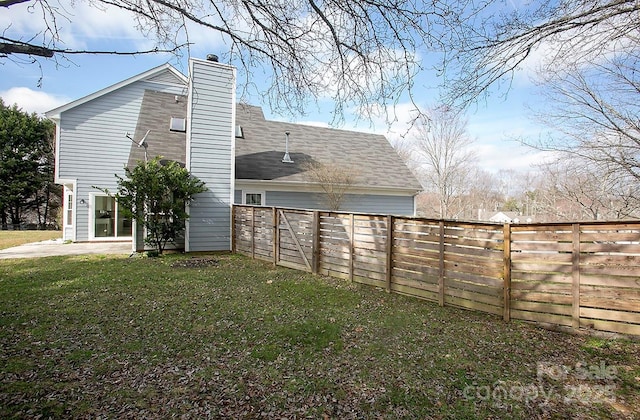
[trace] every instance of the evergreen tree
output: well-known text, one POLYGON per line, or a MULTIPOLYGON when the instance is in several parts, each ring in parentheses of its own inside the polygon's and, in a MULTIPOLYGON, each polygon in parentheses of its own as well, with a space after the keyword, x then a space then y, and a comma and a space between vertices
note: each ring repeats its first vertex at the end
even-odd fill
POLYGON ((52 190, 59 189, 53 185, 53 150, 54 124, 50 121, 33 114, 25 113, 15 105, 7 106, 0 98, 0 214, 2 230, 7 230, 10 223, 14 229, 19 229, 24 220, 25 214, 29 211, 34 211, 41 216, 38 221, 39 226, 44 228, 49 217, 49 200, 52 190))

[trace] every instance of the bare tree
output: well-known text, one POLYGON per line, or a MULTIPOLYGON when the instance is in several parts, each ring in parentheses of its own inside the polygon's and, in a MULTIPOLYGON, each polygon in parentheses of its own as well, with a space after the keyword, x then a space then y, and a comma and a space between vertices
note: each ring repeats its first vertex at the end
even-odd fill
POLYGON ((448 38, 442 41, 447 45, 447 53, 443 56, 442 69, 447 76, 445 84, 449 100, 466 105, 497 84, 510 83, 515 71, 521 68, 529 58, 541 58, 539 64, 545 72, 552 73, 562 69, 569 63, 576 65, 592 62, 596 59, 605 57, 612 52, 638 48, 639 41, 638 26, 640 19, 640 3, 636 0, 569 0, 504 3, 490 0, 471 3, 457 18, 459 23, 456 30, 449 32, 448 38))
POLYGON ((417 175, 426 191, 436 193, 438 206, 434 209, 437 217, 444 218, 459 217, 463 208, 459 202, 468 192, 470 172, 473 166, 469 146, 473 143, 467 132, 467 122, 461 114, 452 108, 441 106, 426 113, 417 120, 413 135, 399 146, 401 156, 408 160, 408 165, 417 175))
POLYGON ((273 109, 303 113, 309 101, 328 96, 335 99, 336 115, 340 116, 347 105, 355 105, 365 114, 375 109, 386 109, 405 94, 413 101, 415 78, 423 70, 436 71, 445 76, 443 84, 452 102, 467 104, 495 84, 505 80, 529 58, 543 50, 548 53, 546 64, 551 71, 566 62, 565 58, 575 62, 606 55, 613 50, 638 47, 637 23, 640 19, 640 5, 637 0, 546 0, 534 2, 505 2, 498 0, 369 0, 310 0, 302 2, 288 2, 273 0, 170 1, 164 0, 82 0, 62 5, 53 0, 0 0, 0 9, 9 10, 28 7, 36 20, 43 20, 41 30, 25 35, 11 25, 0 29, 0 60, 22 55, 33 63, 42 57, 58 58, 80 53, 134 54, 168 51, 180 54, 190 47, 189 29, 202 28, 222 37, 229 47, 219 55, 221 60, 236 65, 240 70, 241 86, 253 87, 253 72, 265 70, 270 74, 272 83, 265 91, 273 109), (73 11, 81 3, 98 9, 113 8, 130 12, 134 18, 133 24, 148 39, 155 40, 155 47, 144 51, 117 51, 73 50, 66 47, 59 28, 73 24, 73 11), (440 60, 434 60, 426 57, 431 53, 439 54, 440 60))
POLYGON ((640 216, 640 203, 638 186, 634 179, 628 176, 622 177, 606 172, 589 160, 570 154, 540 166, 541 181, 536 190, 536 197, 549 219, 556 221, 577 220, 613 220, 640 216))
POLYGON ((0 9, 9 10, 28 6, 36 19, 43 19, 42 31, 31 35, 20 35, 16 27, 0 28, 0 59, 15 56, 59 58, 73 54, 118 53, 136 54, 157 51, 181 51, 190 44, 189 32, 194 28, 204 29, 222 38, 229 48, 219 53, 220 60, 238 66, 241 86, 254 88, 253 72, 267 70, 273 84, 265 90, 274 109, 303 113, 310 100, 328 96, 334 98, 338 115, 351 103, 366 113, 374 103, 382 109, 398 100, 404 92, 411 94, 414 76, 421 70, 420 52, 439 48, 443 22, 456 13, 457 3, 408 0, 386 1, 335 0, 292 2, 272 0, 171 1, 163 0, 83 0, 61 7, 53 0, 0 0, 0 9), (67 49, 61 37, 60 23, 73 24, 72 9, 80 3, 97 8, 114 8, 131 12, 136 26, 149 40, 155 40, 156 47, 148 51, 100 51, 67 49))
POLYGON ((313 183, 317 184, 323 190, 324 194, 323 198, 329 210, 336 211, 340 210, 344 202, 345 196, 355 183, 357 176, 357 170, 352 167, 347 167, 331 163, 327 164, 316 162, 308 162, 301 165, 307 178, 313 183))
POLYGON ((543 93, 547 97, 549 106, 537 113, 538 119, 551 127, 556 133, 543 141, 529 144, 540 149, 555 151, 578 156, 592 165, 596 165, 603 175, 607 177, 622 178, 631 177, 640 185, 640 75, 638 71, 640 62, 640 50, 634 54, 613 57, 586 67, 571 66, 565 71, 545 80, 542 85, 543 93))
POLYGON ((484 220, 491 216, 493 212, 501 206, 504 200, 500 192, 500 185, 499 178, 494 174, 485 170, 472 166, 470 169, 470 179, 468 191, 467 195, 464 200, 465 212, 465 218, 484 220))

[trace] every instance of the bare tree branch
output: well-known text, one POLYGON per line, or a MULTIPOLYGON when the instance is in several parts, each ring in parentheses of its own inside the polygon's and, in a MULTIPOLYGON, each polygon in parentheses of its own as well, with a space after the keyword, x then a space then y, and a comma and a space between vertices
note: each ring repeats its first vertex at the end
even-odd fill
MULTIPOLYGON (((273 110, 303 113, 309 102, 329 98, 334 100, 336 120, 340 120, 345 109, 358 109, 365 117, 374 110, 387 110, 389 106, 398 103, 405 94, 413 100, 414 78, 421 68, 422 51, 440 46, 446 20, 464 6, 448 0, 427 1, 423 0, 309 0, 305 2, 280 2, 276 0, 232 0, 210 1, 186 0, 179 2, 164 0, 84 0, 89 6, 101 9, 107 7, 121 9, 132 14, 137 29, 156 42, 155 48, 137 53, 164 52, 179 52, 190 38, 188 31, 195 25, 221 37, 229 46, 229 50, 218 52, 221 60, 239 67, 239 80, 245 80, 244 90, 257 88, 251 76, 256 70, 270 75, 271 85, 257 91, 269 101, 273 110)), ((117 50, 93 51, 89 48, 76 51, 60 47, 63 43, 56 19, 62 17, 73 25, 73 16, 47 0, 38 0, 29 8, 36 18, 35 7, 42 12, 43 29, 29 40, 15 34, 7 27, 3 36, 12 41, 4 41, 1 54, 5 57, 20 54, 44 57, 73 54, 109 53, 117 50)), ((0 0, 6 9, 24 2, 11 0, 0 0)), ((130 51, 123 54, 136 54, 130 51)))
POLYGON ((640 76, 636 70, 640 61, 640 53, 611 58, 586 68, 571 66, 564 71, 546 79, 541 84, 541 90, 548 100, 548 107, 537 112, 537 119, 554 130, 556 134, 542 142, 524 142, 537 149, 561 152, 568 155, 577 156, 599 168, 603 173, 620 179, 630 177, 640 184, 640 76))
POLYGON ((305 162, 302 166, 309 181, 320 186, 324 193, 323 198, 329 210, 336 211, 340 210, 344 203, 345 197, 354 185, 358 174, 354 167, 347 167, 334 164, 324 164, 317 162, 305 162))
POLYGON ((467 105, 498 83, 505 81, 509 82, 514 73, 532 54, 534 50, 545 49, 549 51, 544 64, 549 72, 553 72, 565 65, 568 61, 575 64, 598 57, 603 57, 615 49, 638 44, 637 23, 640 19, 640 3, 635 0, 566 0, 554 1, 546 0, 528 5, 519 3, 513 13, 501 13, 494 16, 496 3, 488 0, 484 15, 481 5, 471 8, 467 15, 468 19, 462 19, 460 32, 454 32, 449 44, 452 48, 443 62, 443 70, 448 74, 447 99, 453 103, 467 105))
POLYGON ((0 0, 0 7, 5 7, 7 8, 11 6, 16 4, 23 3, 30 1, 31 0, 0 0))
POLYGON ((124 51, 113 50, 109 51, 89 50, 55 49, 43 47, 22 42, 4 37, 0 37, 0 40, 5 42, 0 42, 0 56, 11 54, 24 54, 34 56, 52 58, 55 54, 76 55, 80 54, 97 55, 138 55, 162 53, 174 53, 178 50, 185 47, 187 44, 182 44, 170 49, 164 49, 154 48, 150 50, 124 51))

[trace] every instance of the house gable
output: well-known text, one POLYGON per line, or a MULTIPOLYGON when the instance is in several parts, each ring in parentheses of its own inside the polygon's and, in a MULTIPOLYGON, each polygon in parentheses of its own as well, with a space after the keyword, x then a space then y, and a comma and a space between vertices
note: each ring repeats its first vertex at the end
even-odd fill
POLYGON ((181 87, 185 90, 188 83, 188 79, 172 66, 168 64, 164 64, 100 90, 84 97, 44 113, 47 117, 53 120, 59 120, 62 113, 85 104, 91 101, 123 88, 141 81, 146 81, 150 83, 156 83, 162 85, 171 85, 181 87))
POLYGON ((153 91, 176 95, 184 94, 185 85, 173 83, 182 79, 172 76, 177 72, 169 66, 161 66, 83 98, 48 112, 47 116, 55 121, 57 126, 56 149, 56 165, 55 174, 56 182, 74 186, 73 196, 75 213, 75 239, 79 241, 92 240, 92 203, 100 189, 116 190, 117 182, 115 175, 123 176, 132 150, 132 141, 126 137, 127 133, 139 139, 136 130, 145 91, 153 91), (172 83, 163 83, 153 78, 164 74, 172 83))

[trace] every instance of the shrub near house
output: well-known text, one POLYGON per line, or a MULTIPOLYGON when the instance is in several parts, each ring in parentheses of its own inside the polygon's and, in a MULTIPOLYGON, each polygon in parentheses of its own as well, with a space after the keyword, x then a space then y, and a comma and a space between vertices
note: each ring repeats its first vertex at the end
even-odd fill
POLYGON ((145 228, 146 232, 145 242, 156 250, 158 254, 162 254, 167 244, 184 235, 185 224, 189 216, 186 210, 186 205, 192 201, 194 196, 207 190, 204 183, 192 175, 184 168, 176 162, 172 161, 165 163, 158 157, 148 162, 140 162, 133 169, 125 168, 125 178, 118 177, 118 189, 115 197, 122 208, 125 217, 129 217, 145 228))

